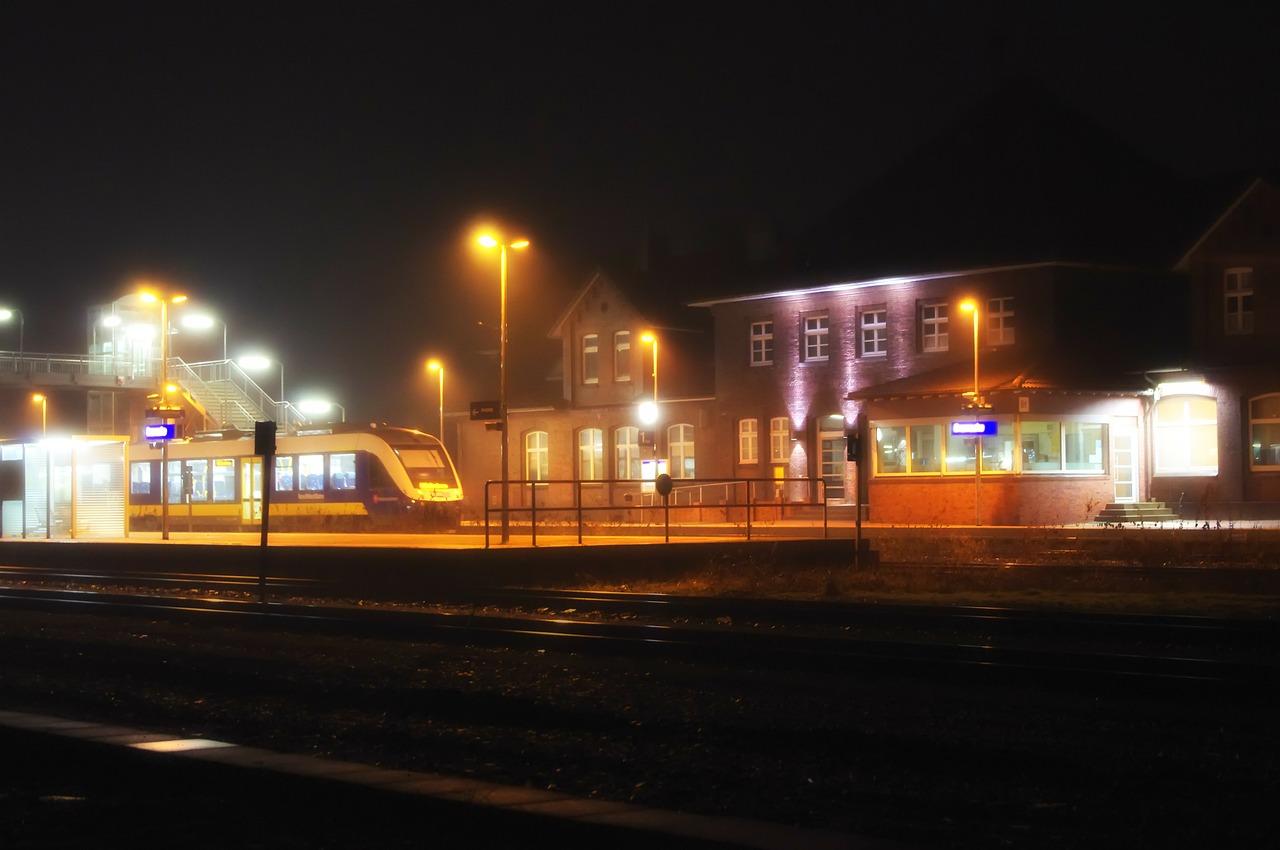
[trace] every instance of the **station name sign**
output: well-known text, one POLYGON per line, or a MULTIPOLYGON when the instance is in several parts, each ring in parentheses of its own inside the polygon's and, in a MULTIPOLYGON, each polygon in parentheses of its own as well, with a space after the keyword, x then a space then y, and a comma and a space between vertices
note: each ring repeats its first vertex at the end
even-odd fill
POLYGON ((997 434, 997 422, 993 420, 981 420, 979 421, 952 421, 950 429, 951 436, 993 436, 997 434))
POLYGON ((143 436, 146 441, 163 441, 176 439, 176 425, 172 423, 162 423, 160 424, 147 424, 143 426, 143 436))

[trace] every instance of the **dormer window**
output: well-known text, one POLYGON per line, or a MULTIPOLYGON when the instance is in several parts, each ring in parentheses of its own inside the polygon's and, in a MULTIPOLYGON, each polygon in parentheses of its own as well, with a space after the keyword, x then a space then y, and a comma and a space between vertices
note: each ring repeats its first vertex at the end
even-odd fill
POLYGON ((1224 274, 1224 330, 1226 334, 1252 334, 1254 329, 1253 290, 1253 270, 1249 268, 1234 268, 1226 270, 1224 274))

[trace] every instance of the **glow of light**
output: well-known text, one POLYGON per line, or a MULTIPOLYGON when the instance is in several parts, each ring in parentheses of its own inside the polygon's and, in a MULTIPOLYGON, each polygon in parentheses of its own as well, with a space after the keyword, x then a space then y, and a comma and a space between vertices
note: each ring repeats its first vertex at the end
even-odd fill
POLYGON ((495 238, 488 234, 484 234, 478 238, 479 244, 486 248, 491 248, 496 247, 499 243, 495 238))
POLYGON ((215 320, 210 316, 202 314, 190 314, 183 317, 182 324, 187 327, 195 329, 209 329, 214 326, 215 320))
POLYGON ((122 324, 122 320, 120 316, 113 314, 104 317, 101 321, 101 324, 106 327, 118 327, 122 324))
POLYGON ((658 421, 658 407, 653 401, 648 400, 641 403, 638 408, 638 416, 643 425, 652 425, 658 421))
POLYGON ((273 362, 272 359, 264 355, 258 355, 254 354, 241 357, 239 362, 242 367, 251 371, 261 371, 270 368, 273 362))
POLYGON ((430 360, 427 365, 428 370, 434 372, 441 370, 441 365, 439 361, 435 360, 430 360))
POLYGON ((129 745, 133 748, 152 752, 169 753, 216 748, 223 748, 236 746, 235 744, 209 739, 173 739, 158 741, 137 743, 129 745))

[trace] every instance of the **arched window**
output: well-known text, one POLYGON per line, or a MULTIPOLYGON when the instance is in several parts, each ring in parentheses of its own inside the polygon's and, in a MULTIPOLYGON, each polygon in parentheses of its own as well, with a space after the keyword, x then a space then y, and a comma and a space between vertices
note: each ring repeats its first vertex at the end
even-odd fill
POLYGON ((1251 467, 1256 470, 1271 470, 1280 469, 1280 393, 1274 393, 1251 399, 1249 405, 1250 432, 1251 442, 1251 467))
POLYGON ((588 428, 579 431, 578 448, 578 471, 580 480, 603 480, 603 433, 601 429, 588 428))
POLYGON ((619 427, 615 432, 615 476, 619 479, 639 479, 641 475, 641 463, 639 447, 639 429, 632 426, 619 427))
POLYGON ((695 478, 695 459, 694 426, 690 424, 677 424, 669 427, 668 432, 669 467, 668 472, 672 478, 695 478))
POLYGON ((1172 395, 1160 399, 1155 406, 1155 473, 1166 475, 1215 475, 1218 470, 1217 406, 1216 399, 1210 396, 1192 395, 1172 395))
POLYGON ((533 481, 546 481, 549 477, 549 448, 548 433, 544 431, 532 431, 525 434, 525 479, 533 481))

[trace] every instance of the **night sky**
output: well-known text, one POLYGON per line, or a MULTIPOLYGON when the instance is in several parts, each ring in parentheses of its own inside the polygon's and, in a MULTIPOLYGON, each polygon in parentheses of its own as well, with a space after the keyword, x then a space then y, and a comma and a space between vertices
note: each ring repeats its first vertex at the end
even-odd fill
MULTIPOLYGON (((421 364, 430 353, 450 364, 449 409, 496 394, 496 344, 498 257, 473 248, 475 223, 485 218, 534 243, 511 263, 512 339, 539 337, 596 263, 637 259, 648 234, 665 237, 677 253, 696 250, 709 234, 755 222, 798 232, 1012 76, 1033 79, 1176 172, 1192 175, 1277 168, 1280 133, 1280 80, 1274 43, 1280 15, 1221 3, 1109 2, 584 3, 21 2, 0 5, 0 303, 24 311, 28 351, 84 352, 87 309, 127 293, 141 275, 162 280, 227 321, 230 354, 261 350, 284 361, 289 400, 326 393, 346 407, 349 418, 431 427, 436 393, 421 364)), ((181 336, 174 353, 191 361, 220 355, 220 347, 181 336)), ((0 326, 0 348, 16 349, 14 329, 0 326)))

